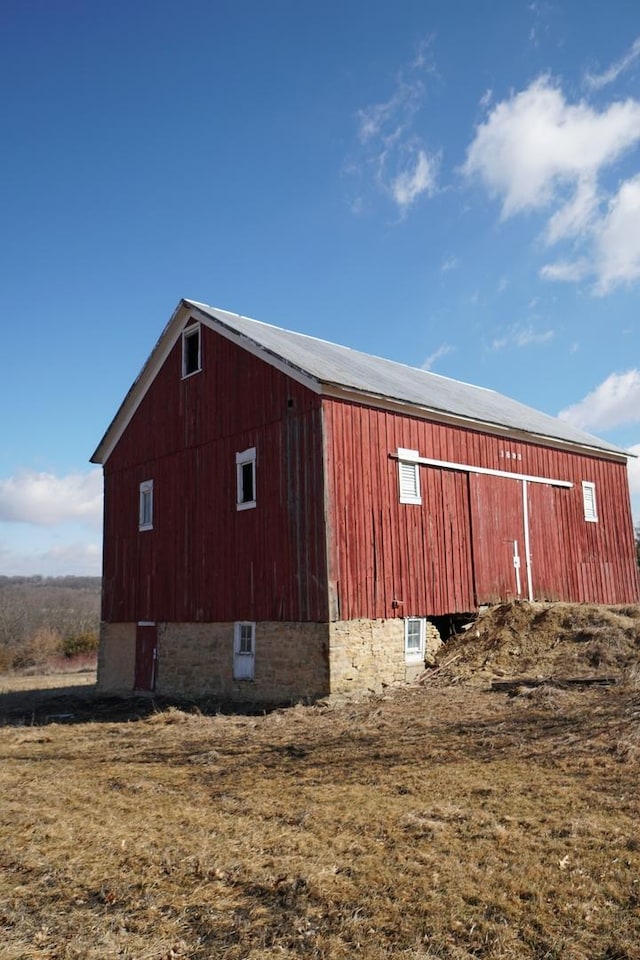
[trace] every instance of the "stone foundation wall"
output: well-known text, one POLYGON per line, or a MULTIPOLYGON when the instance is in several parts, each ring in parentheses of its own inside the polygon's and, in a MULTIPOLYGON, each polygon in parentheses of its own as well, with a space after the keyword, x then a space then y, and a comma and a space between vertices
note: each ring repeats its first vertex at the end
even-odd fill
POLYGON ((102 622, 100 628, 100 642, 98 654, 97 677, 97 691, 103 693, 131 694, 134 684, 136 639, 136 623, 110 623, 102 622))
POLYGON ((338 621, 330 625, 331 693, 340 693, 373 691, 378 692, 386 686, 401 683, 408 679, 404 653, 404 623, 403 619, 371 620, 338 621))
POLYGON ((366 692, 381 692, 385 687, 410 681, 423 672, 426 662, 434 662, 435 653, 442 644, 437 628, 427 620, 425 632, 425 659, 412 663, 405 660, 405 621, 401 618, 383 620, 366 620, 338 621, 330 625, 331 693, 366 692))
MULTIPOLYGON (((158 648, 156 692, 168 696, 191 697, 212 697, 241 701, 267 702, 317 698, 332 693, 380 692, 384 687, 410 681, 424 670, 424 662, 406 663, 404 647, 404 619, 396 618, 385 620, 355 620, 330 623, 260 622, 256 623, 254 679, 240 681, 233 678, 234 623, 182 623, 158 624, 158 648)), ((133 690, 135 667, 136 623, 102 623, 98 663, 98 688, 100 692, 129 693, 133 690)), ((426 624, 426 660, 430 658, 441 642, 434 626, 426 624)))
POLYGON ((316 698, 327 694, 329 686, 328 651, 328 629, 326 624, 313 623, 261 622, 256 623, 254 680, 233 680, 233 663, 234 623, 159 624, 158 632, 158 663, 156 691, 161 694, 183 696, 209 696, 240 701, 280 701, 316 698))

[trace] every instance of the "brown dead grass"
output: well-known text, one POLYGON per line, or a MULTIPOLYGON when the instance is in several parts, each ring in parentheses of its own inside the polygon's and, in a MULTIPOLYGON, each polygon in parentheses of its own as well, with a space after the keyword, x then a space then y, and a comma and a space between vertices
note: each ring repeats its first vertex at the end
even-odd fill
MULTIPOLYGON (((446 682, 434 672, 432 681, 361 701, 298 706, 261 716, 207 716, 170 708, 138 722, 8 727, 0 728, 0 959, 5 960, 151 960, 223 958, 230 960, 307 957, 329 960, 397 958, 463 960, 640 960, 640 752, 640 692, 633 682, 577 691, 542 686, 510 696, 468 683, 460 672, 446 682)), ((482 663, 499 648, 481 635, 476 652, 482 663)), ((469 650, 450 669, 472 663, 469 650)))
POLYGON ((467 631, 445 645, 439 657, 444 682, 459 681, 480 685, 503 676, 514 677, 551 678, 620 675, 636 667, 640 659, 640 606, 609 607, 586 604, 505 603, 488 609, 467 631))

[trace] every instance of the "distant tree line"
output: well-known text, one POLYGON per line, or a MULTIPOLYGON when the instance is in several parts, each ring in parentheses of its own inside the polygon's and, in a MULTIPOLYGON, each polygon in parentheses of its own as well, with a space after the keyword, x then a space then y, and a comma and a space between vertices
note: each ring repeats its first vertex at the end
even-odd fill
POLYGON ((101 579, 96 577, 12 577, 0 576, 0 671, 43 665, 48 662, 96 652, 98 642, 100 611, 101 579))

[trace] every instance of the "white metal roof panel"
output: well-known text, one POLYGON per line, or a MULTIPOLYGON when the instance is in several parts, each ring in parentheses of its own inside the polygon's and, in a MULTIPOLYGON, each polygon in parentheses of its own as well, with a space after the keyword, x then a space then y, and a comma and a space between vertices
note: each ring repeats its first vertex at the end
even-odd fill
POLYGON ((575 427, 565 421, 544 413, 489 389, 469 384, 397 362, 366 354, 356 350, 296 332, 286 330, 194 301, 186 301, 231 331, 251 341, 268 354, 325 385, 330 385, 362 393, 371 398, 382 398, 423 408, 443 414, 528 433, 610 452, 627 455, 626 451, 575 427))

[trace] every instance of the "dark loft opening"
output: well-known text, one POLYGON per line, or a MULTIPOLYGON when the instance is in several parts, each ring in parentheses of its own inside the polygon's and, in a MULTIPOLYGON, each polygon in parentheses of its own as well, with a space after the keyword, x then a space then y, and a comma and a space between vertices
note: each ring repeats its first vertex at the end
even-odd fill
POLYGON ((184 334, 183 343, 183 375, 186 376, 199 370, 200 368, 200 329, 197 328, 192 331, 184 334))
POLYGON ((247 503, 251 502, 255 499, 254 492, 254 466, 253 462, 250 462, 242 464, 241 471, 242 496, 241 503, 247 503))

